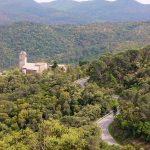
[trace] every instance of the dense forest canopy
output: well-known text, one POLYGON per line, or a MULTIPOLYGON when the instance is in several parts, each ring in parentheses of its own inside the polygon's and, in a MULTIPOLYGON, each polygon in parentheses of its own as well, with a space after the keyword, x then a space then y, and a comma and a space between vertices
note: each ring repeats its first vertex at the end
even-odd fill
POLYGON ((104 23, 84 25, 68 25, 56 26, 43 25, 31 23, 27 23, 19 23, 13 24, 9 26, 0 26, 0 69, 10 67, 18 64, 18 55, 21 50, 27 51, 30 62, 31 61, 35 61, 39 60, 40 61, 45 60, 49 62, 53 60, 58 61, 62 63, 77 63, 81 60, 92 60, 99 57, 98 56, 102 53, 110 51, 111 52, 123 50, 128 49, 143 47, 144 45, 148 45, 150 41, 150 22, 134 23, 104 23))
POLYGON ((5 150, 17 149, 30 150, 36 149, 37 150, 107 150, 138 150, 144 146, 133 142, 132 145, 116 146, 109 146, 100 139, 100 132, 94 122, 97 119, 102 117, 110 111, 112 107, 120 105, 120 114, 115 121, 115 129, 119 131, 122 135, 126 134, 138 139, 143 140, 145 143, 144 147, 148 150, 147 146, 150 140, 150 120, 149 116, 150 112, 150 97, 149 93, 150 89, 150 47, 147 47, 140 50, 129 50, 125 52, 114 54, 109 53, 102 56, 97 60, 89 64, 82 64, 81 66, 73 67, 69 67, 66 73, 62 72, 57 66, 54 70, 48 70, 41 74, 30 74, 24 75, 16 69, 4 72, 0 78, 0 149, 5 150), (90 76, 90 81, 82 88, 73 81, 88 75, 90 76), (114 99, 113 94, 117 94, 120 96, 119 100, 114 99))
POLYGON ((67 73, 63 73, 59 68, 55 68, 54 72, 48 71, 42 74, 28 75, 21 74, 17 69, 5 72, 4 72, 0 79, 0 145, 0 149, 4 150, 7 149, 13 149, 15 150, 20 149, 29 150, 34 149, 39 150, 43 149, 44 150, 68 150, 72 149, 76 150, 80 149, 87 150, 92 150, 99 149, 100 146, 104 148, 110 147, 104 144, 99 138, 100 134, 99 130, 93 122, 98 118, 109 112, 113 104, 111 103, 112 98, 110 93, 101 89, 96 85, 89 84, 84 90, 77 86, 74 82, 79 76, 81 77, 85 75, 85 74, 80 67, 75 68, 69 68, 67 73), (88 91, 94 91, 96 87, 97 91, 91 94, 90 96, 88 91), (97 95, 97 99, 91 101, 95 95, 97 95))
MULTIPOLYGON (((120 110, 121 114, 116 118, 114 125, 115 134, 120 136, 120 138, 124 137, 124 141, 129 137, 142 139, 148 142, 150 141, 150 45, 140 50, 131 50, 124 53, 119 53, 113 56, 109 54, 101 56, 99 60, 92 63, 89 68, 89 74, 91 78, 91 82, 96 82, 99 86, 115 90, 120 96, 120 110)), ((150 149, 150 144, 149 146, 147 149, 150 149)))

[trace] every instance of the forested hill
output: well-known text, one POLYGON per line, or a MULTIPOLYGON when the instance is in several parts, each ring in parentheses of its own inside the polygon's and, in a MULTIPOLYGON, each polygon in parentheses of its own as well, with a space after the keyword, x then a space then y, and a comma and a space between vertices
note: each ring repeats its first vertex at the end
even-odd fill
POLYGON ((75 26, 76 25, 57 26, 53 26, 43 25, 31 23, 18 23, 8 26, 0 26, 0 68, 4 68, 16 65, 18 64, 18 53, 22 50, 26 51, 28 54, 30 62, 31 61, 45 60, 48 61, 56 60, 63 63, 78 63, 79 60, 91 60, 96 58, 102 53, 110 51, 115 51, 142 47, 142 46, 150 44, 150 22, 143 22, 141 23, 105 23, 85 25, 81 25, 75 26))
POLYGON ((116 54, 113 55, 109 53, 108 54, 104 54, 97 60, 92 62, 89 67, 89 75, 91 80, 96 82, 100 86, 104 87, 109 87, 109 88, 113 87, 118 93, 122 90, 128 89, 131 88, 140 89, 141 87, 141 92, 145 91, 149 92, 150 91, 146 87, 146 83, 149 84, 150 68, 150 45, 146 47, 139 50, 128 50, 125 52, 120 52, 116 54), (145 87, 146 89, 144 90, 145 87))
POLYGON ((32 0, 0 0, 0 24, 8 24, 21 21, 29 21, 38 23, 57 24, 81 24, 85 23, 102 22, 112 22, 121 21, 125 22, 126 21, 146 21, 150 20, 150 5, 145 5, 140 3, 135 0, 117 0, 113 2, 112 2, 105 0, 93 0, 89 1, 79 2, 72 0, 56 0, 52 2, 46 3, 37 3, 36 1, 32 0))
POLYGON ((56 67, 41 74, 23 74, 17 69, 6 71, 0 76, 0 150, 21 150, 87 150, 141 150, 139 149, 150 150, 150 92, 150 46, 139 50, 130 50, 112 55, 113 54, 106 54, 93 62, 82 66, 73 67, 69 67, 67 73, 56 67), (120 110, 120 114, 115 119, 115 124, 113 132, 118 135, 116 137, 124 142, 123 145, 108 145, 102 141, 100 129, 95 125, 95 121, 107 114, 114 108, 118 107, 119 104, 120 110), (86 83, 84 89, 77 85, 74 81, 87 75, 87 71, 90 76, 90 81, 86 83), (114 98, 114 94, 119 94, 119 99, 114 98), (130 141, 134 138, 134 142, 130 141))
MULTIPOLYGON (((101 56, 99 60, 92 63, 89 68, 89 74, 91 78, 91 83, 95 82, 101 87, 114 91, 120 95, 120 115, 116 119, 112 126, 113 133, 117 140, 122 144, 132 143, 136 146, 142 144, 143 140, 147 142, 145 145, 145 150, 150 150, 150 45, 140 50, 130 50, 124 53, 120 53, 113 55, 108 54, 101 56)), ((141 149, 138 146, 137 149, 141 149)))
MULTIPOLYGON (((80 15, 84 15, 89 17, 88 20, 90 20, 90 22, 101 21, 125 21, 140 21, 149 20, 150 9, 150 5, 144 5, 140 3, 135 0, 117 0, 112 2, 105 0, 95 0, 80 2, 75 2, 72 0, 58 0, 48 3, 43 3, 43 6, 50 9, 47 10, 53 9, 52 8, 56 10, 68 12, 80 15)), ((86 17, 82 19, 85 20, 87 19, 86 17)))

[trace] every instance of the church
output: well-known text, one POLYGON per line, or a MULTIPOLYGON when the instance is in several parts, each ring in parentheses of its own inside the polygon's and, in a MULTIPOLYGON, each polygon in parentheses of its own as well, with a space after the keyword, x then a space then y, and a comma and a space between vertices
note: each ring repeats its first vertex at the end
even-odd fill
POLYGON ((27 53, 25 51, 21 51, 19 55, 19 68, 23 73, 28 74, 38 73, 42 73, 43 71, 48 69, 48 64, 46 63, 28 63, 27 58, 27 53))
MULTIPOLYGON (((28 74, 41 73, 45 70, 49 69, 47 68, 51 69, 53 65, 49 65, 46 63, 39 63, 41 62, 35 63, 29 63, 27 60, 27 53, 25 51, 21 51, 19 55, 19 68, 24 74, 28 74)), ((58 64, 58 68, 60 68, 63 72, 67 72, 68 65, 62 64, 58 64)))

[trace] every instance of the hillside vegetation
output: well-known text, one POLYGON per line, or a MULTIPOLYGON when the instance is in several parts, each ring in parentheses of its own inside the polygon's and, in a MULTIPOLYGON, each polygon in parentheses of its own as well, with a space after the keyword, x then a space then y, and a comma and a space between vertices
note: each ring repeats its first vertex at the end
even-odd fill
POLYGON ((45 71, 43 74, 25 75, 21 73, 16 69, 4 72, 0 79, 0 149, 3 150, 19 149, 30 150, 34 149, 39 150, 80 150, 134 150, 142 148, 142 147, 136 144, 121 146, 111 146, 103 143, 100 137, 100 131, 94 123, 95 120, 102 117, 112 109, 120 104, 121 114, 116 119, 116 129, 123 133, 127 133, 131 136, 135 138, 143 139, 147 146, 150 139, 150 120, 149 116, 150 112, 149 94, 150 88, 150 47, 139 50, 131 50, 126 52, 113 55, 108 54, 103 56, 98 60, 80 67, 69 67, 66 73, 62 72, 59 68, 55 68, 51 71, 45 71), (90 75, 90 82, 86 84, 84 89, 77 86, 74 81, 86 75, 90 75), (115 100, 113 94, 120 94, 120 100, 115 100))
MULTIPOLYGON (((57 68, 52 72, 47 71, 40 75, 39 74, 31 75, 25 75, 21 73, 17 70, 13 70, 4 72, 0 79, 0 149, 3 150, 19 149, 30 150, 36 149, 37 150, 80 150, 99 150, 100 148, 105 150, 109 149, 112 150, 116 148, 116 146, 109 146, 103 143, 100 139, 100 132, 97 126, 92 122, 101 117, 110 111, 111 107, 113 106, 111 94, 103 89, 99 88, 96 84, 89 84, 84 90, 77 86, 74 81, 78 76, 83 74, 82 68, 79 67, 75 68, 70 68, 66 74, 57 68), (97 99, 93 99, 96 95, 97 99)), ((117 147, 117 149, 121 150, 121 147, 117 147)))
POLYGON ((80 25, 76 26, 72 25, 60 26, 53 26, 43 25, 31 23, 18 23, 8 26, 0 26, 0 69, 5 68, 13 66, 18 64, 18 55, 21 50, 23 50, 27 52, 30 61, 45 60, 49 62, 53 60, 58 61, 62 63, 77 63, 81 60, 92 60, 99 57, 98 56, 102 53, 110 51, 111 52, 122 51, 126 49, 138 48, 143 46, 149 44, 150 40, 150 22, 145 22, 141 23, 105 23, 85 25, 80 25))
MULTIPOLYGON (((92 63, 89 68, 89 74, 91 77, 91 82, 95 82, 101 87, 112 89, 116 93, 120 95, 120 115, 116 119, 114 125, 114 134, 119 140, 122 139, 121 143, 126 143, 128 138, 139 139, 147 142, 148 144, 150 141, 150 48, 149 46, 141 50, 131 50, 124 53, 120 53, 113 56, 108 54, 109 55, 103 55, 99 60, 92 63)), ((148 150, 150 145, 146 144, 148 150)), ((137 146, 139 144, 133 143, 137 146)))

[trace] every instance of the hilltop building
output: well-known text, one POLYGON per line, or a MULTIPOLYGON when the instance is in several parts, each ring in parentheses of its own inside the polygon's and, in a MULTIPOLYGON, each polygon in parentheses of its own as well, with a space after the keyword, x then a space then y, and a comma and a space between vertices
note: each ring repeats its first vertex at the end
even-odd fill
MULTIPOLYGON (((49 65, 46 63, 28 63, 27 58, 27 53, 25 51, 21 51, 19 55, 19 68, 22 72, 26 74, 41 73, 45 70, 49 69, 47 68, 52 68, 53 65, 49 65)), ((64 64, 58 64, 58 66, 62 71, 66 72, 68 68, 68 65, 64 64)))
POLYGON ((42 73, 43 71, 48 69, 48 64, 46 63, 28 63, 27 60, 27 53, 25 51, 21 51, 19 55, 19 68, 22 72, 26 74, 35 73, 42 73))

